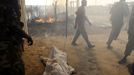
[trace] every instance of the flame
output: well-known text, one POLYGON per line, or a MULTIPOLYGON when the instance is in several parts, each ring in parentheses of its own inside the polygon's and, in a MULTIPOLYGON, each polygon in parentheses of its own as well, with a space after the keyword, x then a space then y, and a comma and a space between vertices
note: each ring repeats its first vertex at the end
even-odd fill
POLYGON ((48 16, 50 17, 42 18, 38 18, 34 19, 34 22, 41 23, 49 23, 50 24, 55 23, 55 21, 59 23, 61 23, 65 22, 65 18, 63 17, 57 19, 57 21, 54 17, 48 16))
POLYGON ((54 23, 55 21, 56 20, 52 17, 48 17, 46 20, 47 23, 54 23))
POLYGON ((34 21, 40 23, 45 23, 45 20, 41 18, 37 19, 34 21))
POLYGON ((46 18, 39 18, 35 20, 35 22, 42 23, 54 23, 55 22, 55 18, 53 17, 48 17, 46 18))

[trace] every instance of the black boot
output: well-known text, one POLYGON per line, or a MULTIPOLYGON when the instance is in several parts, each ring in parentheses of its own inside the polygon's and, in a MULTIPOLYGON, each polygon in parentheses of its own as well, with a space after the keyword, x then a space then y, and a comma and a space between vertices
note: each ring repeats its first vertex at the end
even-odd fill
POLYGON ((112 48, 111 43, 107 42, 107 48, 109 49, 113 49, 113 46, 112 48))
POLYGON ((95 45, 88 45, 89 50, 90 49, 95 47, 95 45))
POLYGON ((77 43, 73 43, 72 41, 71 45, 74 46, 78 46, 78 44, 77 43))
POLYGON ((122 58, 119 62, 119 64, 125 64, 127 62, 127 58, 126 57, 122 58))

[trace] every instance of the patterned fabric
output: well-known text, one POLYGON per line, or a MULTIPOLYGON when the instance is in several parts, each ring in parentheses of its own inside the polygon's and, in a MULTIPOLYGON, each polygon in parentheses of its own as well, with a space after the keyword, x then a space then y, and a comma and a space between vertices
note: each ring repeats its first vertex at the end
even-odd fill
POLYGON ((28 43, 30 40, 32 45, 32 41, 31 37, 30 37, 22 30, 23 26, 23 23, 21 22, 20 21, 21 14, 19 8, 20 10, 20 7, 18 3, 18 0, 0 0, 0 75, 25 75, 24 64, 22 60, 22 52, 23 46, 22 48, 23 42, 23 38, 24 38, 28 39, 28 43))

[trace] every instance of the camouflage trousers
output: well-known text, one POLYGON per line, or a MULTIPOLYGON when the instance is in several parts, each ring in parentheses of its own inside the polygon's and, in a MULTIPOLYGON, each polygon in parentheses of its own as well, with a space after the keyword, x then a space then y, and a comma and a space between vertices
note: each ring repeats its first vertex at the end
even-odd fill
POLYGON ((24 64, 21 57, 21 52, 19 51, 20 49, 19 45, 14 45, 12 42, 8 41, 0 41, 0 75, 25 75, 24 64))

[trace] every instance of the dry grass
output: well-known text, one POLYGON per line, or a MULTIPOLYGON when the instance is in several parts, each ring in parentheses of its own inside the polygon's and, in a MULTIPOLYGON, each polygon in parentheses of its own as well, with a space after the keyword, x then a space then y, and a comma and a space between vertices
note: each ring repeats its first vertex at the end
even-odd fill
MULTIPOLYGON (((109 33, 109 31, 105 31, 105 34, 104 32, 100 34, 93 34, 89 36, 90 40, 92 40, 92 44, 93 43, 97 46, 93 49, 89 50, 90 49, 85 49, 85 44, 81 38, 80 38, 79 42, 78 40, 79 46, 77 47, 73 47, 70 45, 72 38, 72 36, 69 36, 67 40, 66 47, 66 49, 64 49, 64 37, 62 36, 53 36, 45 38, 44 36, 38 37, 34 37, 34 45, 31 47, 26 47, 26 49, 24 53, 24 58, 26 69, 26 75, 42 75, 44 68, 42 64, 40 63, 39 59, 39 55, 48 56, 50 51, 53 46, 55 46, 64 51, 68 53, 68 60, 69 64, 73 66, 76 70, 79 73, 76 75, 129 75, 128 71, 127 70, 126 65, 119 65, 118 62, 123 55, 124 50, 125 48, 127 37, 126 32, 121 33, 119 40, 115 41, 113 44, 114 49, 113 50, 109 50, 107 49, 105 44, 107 40, 109 33)), ((132 62, 133 58, 134 55, 132 53, 132 56, 127 59, 129 59, 129 63, 132 62)))

